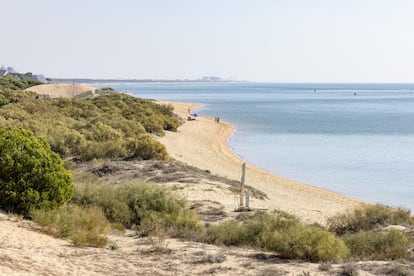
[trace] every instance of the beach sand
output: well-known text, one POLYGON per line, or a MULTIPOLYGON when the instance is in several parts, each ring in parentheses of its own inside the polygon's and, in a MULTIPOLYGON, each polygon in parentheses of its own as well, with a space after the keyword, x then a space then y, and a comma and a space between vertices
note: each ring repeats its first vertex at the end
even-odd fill
POLYGON ((40 95, 46 95, 53 98, 58 97, 71 98, 89 91, 95 93, 96 88, 85 84, 74 83, 68 84, 60 83, 55 84, 42 84, 30 87, 24 91, 31 91, 36 93, 40 95))
MULTIPOLYGON (((251 186, 265 193, 269 199, 263 200, 255 198, 250 199, 250 207, 256 209, 275 210, 281 210, 297 216, 304 222, 325 224, 328 217, 353 209, 363 204, 361 201, 356 200, 312 186, 303 184, 265 171, 248 164, 246 168, 246 184, 251 186)), ((234 130, 232 126, 221 120, 218 124, 213 118, 198 116, 195 121, 187 121, 175 132, 168 132, 158 140, 165 145, 171 157, 188 164, 204 170, 208 170, 213 174, 240 181, 241 177, 241 168, 243 161, 234 154, 227 145, 227 141, 234 130)), ((210 195, 209 200, 216 201, 233 209, 239 205, 239 196, 235 195, 218 194, 210 195)), ((188 117, 188 110, 192 111, 198 108, 197 104, 170 102, 159 102, 165 104, 170 104, 174 107, 175 113, 184 118, 188 117)))

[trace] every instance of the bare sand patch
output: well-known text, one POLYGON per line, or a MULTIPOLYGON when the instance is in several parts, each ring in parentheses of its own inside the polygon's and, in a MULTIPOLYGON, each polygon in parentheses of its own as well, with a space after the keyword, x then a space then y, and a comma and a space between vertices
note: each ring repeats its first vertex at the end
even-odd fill
POLYGON ((40 95, 45 95, 53 98, 60 97, 68 98, 72 98, 90 91, 94 95, 96 88, 84 84, 74 83, 68 84, 60 83, 57 84, 43 84, 31 87, 26 89, 25 91, 31 91, 36 93, 40 95))

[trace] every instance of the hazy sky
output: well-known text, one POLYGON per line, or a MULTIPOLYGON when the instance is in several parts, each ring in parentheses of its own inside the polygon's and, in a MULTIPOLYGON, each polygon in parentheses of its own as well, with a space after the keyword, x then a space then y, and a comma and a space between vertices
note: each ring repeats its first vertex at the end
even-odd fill
POLYGON ((414 0, 203 0, 116 0, 61 0, 0 0, 1 35, 0 40, 0 64, 12 66, 19 71, 43 74, 49 77, 114 78, 154 78, 161 79, 194 78, 211 75, 242 80, 280 82, 414 82, 414 0))

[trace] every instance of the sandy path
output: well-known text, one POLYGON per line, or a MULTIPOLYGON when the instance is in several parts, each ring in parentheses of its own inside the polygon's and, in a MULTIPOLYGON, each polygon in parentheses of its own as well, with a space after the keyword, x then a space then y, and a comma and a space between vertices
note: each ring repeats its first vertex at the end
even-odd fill
MULTIPOLYGON (((308 185, 303 184, 269 173, 247 164, 246 177, 246 184, 254 187, 266 193, 269 199, 265 200, 253 199, 250 207, 264 209, 279 209, 296 215, 306 222, 325 223, 326 219, 333 215, 356 207, 362 203, 344 196, 308 185)), ((234 130, 231 125, 224 122, 216 123, 213 118, 200 116, 194 121, 188 121, 175 132, 169 132, 159 140, 166 146, 170 155, 176 159, 204 170, 210 170, 214 174, 237 180, 241 179, 241 160, 231 152, 227 145, 227 140, 234 130)), ((194 110, 198 106, 194 104, 170 102, 174 107, 177 114, 184 118, 188 117, 188 109, 194 110)), ((235 197, 222 194, 218 194, 212 199, 227 205, 235 202, 235 197)))

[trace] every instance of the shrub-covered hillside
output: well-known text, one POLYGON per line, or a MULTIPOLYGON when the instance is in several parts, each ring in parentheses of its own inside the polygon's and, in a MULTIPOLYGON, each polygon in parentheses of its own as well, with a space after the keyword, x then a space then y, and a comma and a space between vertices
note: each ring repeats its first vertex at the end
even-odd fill
POLYGON ((1 78, 0 79, 0 91, 9 90, 19 90, 19 89, 23 90, 32 86, 36 85, 41 84, 41 82, 37 80, 29 80, 19 79, 8 77, 3 77, 1 78))
POLYGON ((0 127, 14 127, 21 126, 31 130, 38 137, 44 137, 48 142, 53 150, 63 157, 73 157, 83 161, 95 158, 126 159, 154 159, 167 160, 168 156, 164 146, 152 138, 150 134, 164 135, 164 130, 170 130, 175 131, 179 124, 178 120, 174 116, 172 106, 159 105, 151 101, 133 97, 128 95, 115 93, 90 98, 78 99, 40 99, 36 94, 19 90, 31 85, 23 81, 1 78, 0 97, 3 103, 0 107, 0 127))

